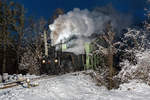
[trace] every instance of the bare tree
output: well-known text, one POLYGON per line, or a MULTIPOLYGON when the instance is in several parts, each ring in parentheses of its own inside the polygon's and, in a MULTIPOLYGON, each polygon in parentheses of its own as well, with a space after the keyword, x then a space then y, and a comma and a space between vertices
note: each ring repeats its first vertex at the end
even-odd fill
MULTIPOLYGON (((145 22, 145 29, 148 31, 150 31, 150 7, 144 9, 146 12, 146 14, 145 14, 147 18, 147 20, 145 22)), ((150 5, 150 1, 148 0, 147 3, 148 7, 150 5)))
POLYGON ((52 16, 49 20, 48 24, 52 24, 54 21, 56 19, 60 16, 58 15, 63 15, 64 14, 64 10, 60 8, 57 8, 54 12, 52 16))
POLYGON ((24 37, 25 44, 23 45, 25 45, 25 49, 23 55, 21 57, 21 62, 19 64, 19 69, 21 70, 25 70, 31 74, 40 74, 41 63, 40 60, 42 58, 43 54, 44 41, 43 38, 43 32, 45 28, 46 22, 44 19, 45 18, 41 18, 38 22, 33 21, 35 20, 31 18, 29 21, 29 25, 30 25, 27 30, 26 33, 27 33, 24 37))
POLYGON ((109 89, 112 89, 113 87, 113 83, 112 79, 113 81, 114 71, 113 62, 114 48, 114 43, 113 45, 115 33, 114 32, 111 25, 111 22, 108 22, 108 24, 106 24, 106 29, 104 31, 105 35, 103 35, 104 40, 108 43, 108 62, 109 70, 110 78, 109 89))
MULTIPOLYGON (((111 25, 111 21, 108 22, 108 24, 107 22, 105 27, 107 27, 104 30, 104 34, 100 35, 99 38, 92 43, 96 49, 96 50, 93 51, 93 53, 98 55, 99 56, 103 57, 102 61, 100 58, 101 61, 97 61, 101 63, 101 64, 96 67, 101 68, 99 69, 104 71, 99 71, 101 75, 102 72, 104 76, 102 77, 105 78, 105 82, 102 83, 106 83, 103 85, 105 85, 110 89, 114 88, 113 87, 113 77, 115 73, 114 68, 113 64, 114 65, 113 59, 114 61, 113 57, 114 58, 115 49, 114 44, 115 46, 114 40, 115 34, 113 29, 111 25), (106 62, 105 60, 106 57, 106 62), (108 80, 109 82, 106 81, 108 80), (108 65, 108 69, 107 67, 108 65)), ((98 70, 97 68, 96 70, 98 70)))
MULTIPOLYGON (((17 60, 17 64, 19 64, 21 55, 21 49, 22 41, 25 31, 25 26, 24 28, 25 24, 25 18, 24 13, 25 15, 25 10, 23 6, 19 4, 16 4, 16 6, 14 10, 16 18, 15 20, 16 20, 15 24, 13 24, 13 27, 16 32, 17 36, 16 46, 15 49, 17 57, 16 60, 17 60)), ((18 73, 18 68, 16 69, 17 71, 18 73)))

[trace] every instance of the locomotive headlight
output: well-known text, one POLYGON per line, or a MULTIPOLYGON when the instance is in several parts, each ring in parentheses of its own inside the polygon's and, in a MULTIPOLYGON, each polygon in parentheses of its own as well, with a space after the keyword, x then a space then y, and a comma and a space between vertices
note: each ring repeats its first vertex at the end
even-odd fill
POLYGON ((55 59, 54 62, 57 63, 58 63, 58 59, 55 59))
POLYGON ((42 60, 42 63, 45 64, 47 62, 44 60, 42 60))

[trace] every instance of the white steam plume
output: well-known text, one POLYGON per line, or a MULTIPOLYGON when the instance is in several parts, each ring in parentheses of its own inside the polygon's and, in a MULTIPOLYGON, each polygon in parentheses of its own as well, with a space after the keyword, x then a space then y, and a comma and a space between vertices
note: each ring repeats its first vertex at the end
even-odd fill
MULTIPOLYGON (((119 17, 120 15, 113 11, 109 12, 107 11, 105 12, 104 10, 100 9, 99 8, 91 12, 86 9, 85 10, 81 10, 77 8, 76 8, 69 12, 67 14, 61 15, 55 20, 53 24, 49 25, 50 31, 51 29, 51 34, 52 44, 54 45, 58 44, 62 42, 62 43, 66 43, 68 45, 72 45, 74 46, 69 46, 69 48, 65 51, 69 52, 73 52, 76 54, 80 54, 84 53, 84 46, 85 42, 90 42, 91 40, 89 37, 94 33, 101 34, 105 26, 104 23, 105 25, 108 21, 112 21, 112 27, 115 28, 120 28, 119 24, 118 26, 117 24, 123 21, 119 17), (76 38, 71 38, 74 37, 76 38)), ((122 24, 121 26, 123 26, 122 24)))

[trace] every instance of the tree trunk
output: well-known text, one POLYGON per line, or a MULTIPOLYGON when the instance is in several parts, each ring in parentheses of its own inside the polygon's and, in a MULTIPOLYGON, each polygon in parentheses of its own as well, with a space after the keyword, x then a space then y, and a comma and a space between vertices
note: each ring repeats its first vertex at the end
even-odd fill
POLYGON ((3 36, 4 34, 3 41, 3 59, 2 70, 2 74, 6 72, 6 43, 7 37, 6 39, 6 35, 5 31, 6 33, 6 29, 7 28, 3 27, 3 36))
MULTIPOLYGON (((3 44, 4 42, 3 47, 3 59, 2 70, 2 75, 4 74, 5 72, 6 74, 6 38, 4 36, 3 44)), ((2 78, 3 83, 4 81, 4 77, 2 76, 2 78)))
MULTIPOLYGON (((19 69, 20 57, 20 52, 21 44, 22 36, 19 35, 18 43, 16 51, 17 59, 16 57, 17 62, 16 71, 17 75, 19 73, 19 69)), ((22 33, 21 32, 21 34, 22 34, 22 33)))
POLYGON ((47 37, 46 30, 44 30, 44 38, 45 50, 45 56, 49 57, 48 56, 48 52, 47 41, 47 37))
POLYGON ((113 51, 111 46, 109 47, 108 56, 108 60, 109 72, 110 76, 109 79, 110 77, 109 82, 109 89, 112 89, 113 87, 113 83, 112 79, 114 74, 113 63, 113 51))
POLYGON ((6 71, 6 44, 4 39, 3 52, 3 60, 2 69, 2 73, 5 73, 6 71))

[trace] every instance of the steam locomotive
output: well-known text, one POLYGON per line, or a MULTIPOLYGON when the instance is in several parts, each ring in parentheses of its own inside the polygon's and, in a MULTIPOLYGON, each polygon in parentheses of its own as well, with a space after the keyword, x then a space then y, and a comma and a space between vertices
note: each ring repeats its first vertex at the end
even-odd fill
POLYGON ((76 54, 69 52, 63 52, 62 49, 56 51, 56 46, 51 46, 48 50, 48 56, 43 56, 43 57, 41 61, 42 68, 40 69, 42 69, 42 73, 53 74, 63 74, 71 72, 80 71, 84 69, 85 63, 85 54, 76 55, 76 54))

